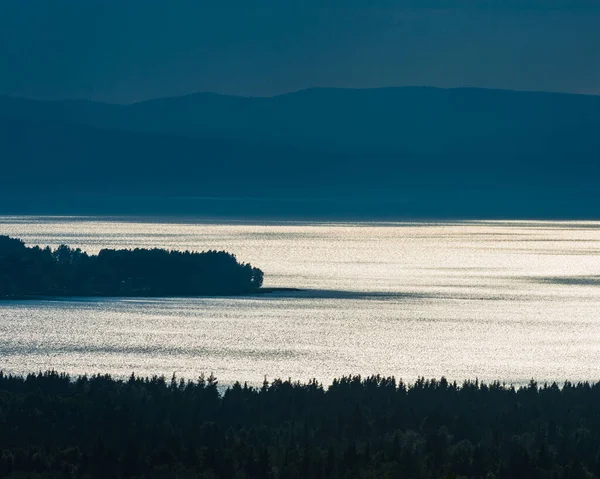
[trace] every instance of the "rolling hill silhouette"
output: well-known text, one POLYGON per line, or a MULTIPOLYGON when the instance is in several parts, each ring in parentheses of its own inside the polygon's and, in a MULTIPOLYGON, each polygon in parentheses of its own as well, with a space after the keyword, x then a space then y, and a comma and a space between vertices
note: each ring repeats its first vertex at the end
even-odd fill
POLYGON ((6 198, 26 194, 113 196, 247 198, 263 201, 255 214, 261 214, 271 198, 286 203, 280 214, 294 213, 301 202, 303 216, 325 214, 333 201, 338 212, 350 215, 360 212, 366 216, 594 216, 600 145, 600 97, 577 95, 468 89, 394 88, 369 90, 312 89, 271 98, 246 98, 207 94, 156 100, 123 106, 81 101, 46 102, 0 97, 0 154, 3 158, 3 204, 16 205, 6 198))

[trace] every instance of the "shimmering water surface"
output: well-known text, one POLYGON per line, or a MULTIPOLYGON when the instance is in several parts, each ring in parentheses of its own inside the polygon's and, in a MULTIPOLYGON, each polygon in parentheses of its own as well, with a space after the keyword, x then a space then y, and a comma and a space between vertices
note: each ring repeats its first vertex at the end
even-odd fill
POLYGON ((410 381, 419 376, 497 380, 518 384, 529 381, 600 380, 600 222, 460 222, 438 223, 222 223, 193 220, 143 220, 131 218, 74 218, 0 217, 0 233, 20 237, 30 244, 59 246, 62 242, 94 253, 104 247, 156 247, 199 250, 224 248, 265 271, 265 286, 299 288, 304 291, 235 298, 93 299, 0 302, 0 370, 24 373, 52 368, 76 374, 102 372, 121 376, 163 374, 193 378, 203 372, 215 374, 223 385, 237 380, 260 383, 265 376, 329 382, 333 377, 353 373, 394 375, 410 381))

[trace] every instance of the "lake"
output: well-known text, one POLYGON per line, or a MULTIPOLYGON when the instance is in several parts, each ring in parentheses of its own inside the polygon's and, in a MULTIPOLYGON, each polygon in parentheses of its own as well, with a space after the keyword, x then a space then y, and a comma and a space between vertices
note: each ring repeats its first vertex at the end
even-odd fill
POLYGON ((119 376, 164 374, 190 378, 213 372, 223 386, 238 380, 256 384, 278 377, 303 381, 314 378, 326 383, 343 374, 388 374, 411 381, 420 376, 457 380, 476 379, 521 384, 529 381, 600 380, 600 222, 489 221, 378 223, 245 222, 162 218, 25 217, 0 217, 0 233, 22 238, 28 245, 71 245, 93 253, 102 248, 149 247, 198 250, 224 249, 265 272, 265 286, 302 289, 248 297, 224 298, 57 299, 44 301, 0 301, 0 370, 19 373, 51 369, 77 374, 102 372, 119 376))

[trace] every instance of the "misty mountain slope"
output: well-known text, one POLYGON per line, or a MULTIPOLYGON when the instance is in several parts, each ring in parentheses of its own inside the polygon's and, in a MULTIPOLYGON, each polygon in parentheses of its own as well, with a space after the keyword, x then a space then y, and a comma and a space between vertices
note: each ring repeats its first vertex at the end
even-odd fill
MULTIPOLYGON (((476 154, 395 154, 337 154, 271 144, 262 144, 226 139, 199 139, 163 134, 141 133, 71 124, 58 121, 36 121, 0 117, 0 155, 3 159, 0 183, 5 192, 35 190, 45 191, 120 192, 152 194, 211 195, 223 196, 241 194, 257 197, 307 195, 315 194, 357 196, 368 194, 392 194, 397 190, 435 188, 449 190, 492 188, 498 189, 523 188, 539 189, 594 186, 600 173, 600 164, 585 152, 572 156, 568 146, 557 143, 553 157, 525 154, 512 157, 496 153, 483 157, 476 154)), ((577 130, 577 134, 584 139, 594 133, 577 130)))
POLYGON ((126 132, 58 122, 42 122, 0 117, 0 155, 2 162, 0 185, 4 194, 17 192, 150 194, 165 195, 214 195, 249 194, 260 195, 267 186, 270 193, 300 187, 318 188, 325 179, 334 175, 338 162, 331 154, 325 162, 322 157, 292 148, 264 145, 256 145, 230 140, 195 139, 165 135, 126 132))
MULTIPOLYGON (((80 101, 46 102, 0 97, 0 123, 1 195, 119 195, 165 197, 199 196, 221 198, 241 197, 310 202, 339 197, 354 202, 343 207, 350 212, 363 209, 366 215, 407 211, 412 215, 473 216, 508 215, 597 217, 600 170, 600 98, 586 96, 461 89, 403 88, 372 90, 308 90, 272 98, 243 98, 201 94, 121 106, 80 101)), ((303 210, 307 216, 321 211, 314 205, 303 210)))
POLYGON ((403 88, 366 90, 313 89, 271 98, 240 98, 201 94, 178 98, 151 101, 133 105, 128 110, 130 126, 150 131, 168 131, 194 136, 198 135, 282 142, 299 146, 355 153, 451 154, 456 153, 545 153, 550 142, 561 133, 584 126, 600 126, 600 98, 588 96, 467 89, 403 88), (167 127, 157 114, 159 110, 173 122, 167 127))
MULTIPOLYGON (((246 98, 203 93, 174 98, 153 100, 126 106, 120 106, 81 101, 43 102, 2 98, 0 102, 0 113, 28 119, 59 120, 102 127, 144 132, 166 133, 199 138, 227 138, 263 143, 278 143, 325 151, 358 154, 409 154, 452 155, 457 154, 552 155, 555 142, 566 142, 575 132, 600 130, 600 97, 568 94, 472 89, 442 89, 419 87, 403 87, 366 90, 312 89, 270 98, 246 98)), ((589 153, 597 153, 593 136, 582 138, 578 135, 579 149, 589 153)))

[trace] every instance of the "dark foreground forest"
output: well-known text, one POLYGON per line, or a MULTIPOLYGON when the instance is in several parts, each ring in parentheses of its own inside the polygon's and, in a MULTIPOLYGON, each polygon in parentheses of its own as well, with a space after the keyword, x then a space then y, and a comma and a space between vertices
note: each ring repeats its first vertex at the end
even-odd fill
POLYGON ((79 249, 73 249, 63 245, 55 249, 26 246, 22 240, 0 235, 0 298, 15 298, 35 296, 178 296, 243 294, 256 292, 262 286, 263 272, 247 264, 240 264, 232 254, 219 251, 210 251, 202 253, 171 251, 161 249, 101 250, 98 255, 89 255, 79 249))
POLYGON ((314 381, 304 384, 276 380, 257 389, 237 384, 219 394, 215 377, 189 382, 161 378, 118 380, 105 376, 71 378, 54 372, 21 377, 0 374, 0 477, 94 477, 309 478, 571 478, 600 478, 600 384, 531 385, 518 389, 495 384, 468 382, 459 386, 443 380, 421 381, 408 385, 387 377, 344 377, 326 388, 314 381))

